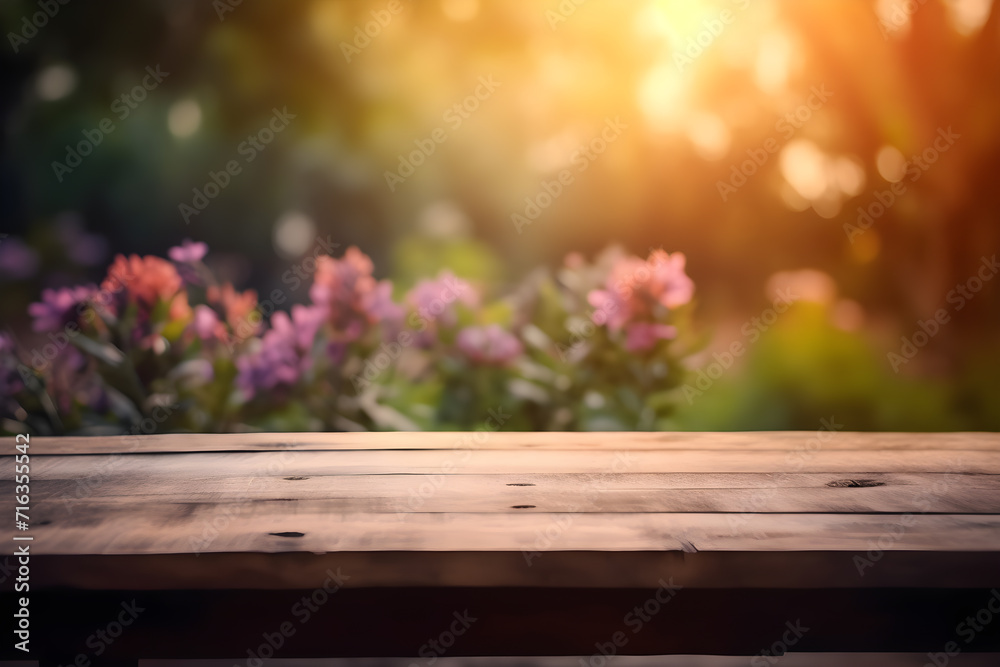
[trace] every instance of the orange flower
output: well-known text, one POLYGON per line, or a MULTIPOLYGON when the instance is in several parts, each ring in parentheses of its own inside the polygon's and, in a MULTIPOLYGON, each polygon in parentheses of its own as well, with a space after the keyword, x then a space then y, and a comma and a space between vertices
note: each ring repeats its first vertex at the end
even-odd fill
POLYGON ((326 309, 329 321, 333 326, 339 339, 345 343, 359 339, 372 325, 382 322, 391 326, 402 318, 403 310, 391 300, 392 283, 386 280, 378 281, 372 276, 373 262, 355 246, 351 246, 340 260, 323 255, 317 257, 317 268, 313 284, 310 289, 310 297, 314 304, 326 309))
POLYGON ((229 282, 220 287, 216 286, 210 286, 206 294, 208 302, 220 305, 225 315, 226 321, 234 331, 246 330, 249 326, 256 332, 261 324, 261 317, 250 317, 257 308, 257 293, 253 290, 247 290, 243 292, 237 292, 229 282))
POLYGON ((190 320, 193 314, 188 301, 188 297, 186 292, 179 292, 171 301, 169 312, 169 318, 172 320, 190 320))
POLYGON ((130 303, 134 303, 147 313, 152 310, 159 301, 171 302, 171 316, 177 315, 181 316, 188 311, 186 295, 179 295, 183 282, 172 263, 158 257, 132 255, 128 257, 117 255, 109 269, 108 274, 101 286, 102 291, 115 295, 114 302, 122 305, 130 303), (184 299, 174 299, 182 296, 184 299))

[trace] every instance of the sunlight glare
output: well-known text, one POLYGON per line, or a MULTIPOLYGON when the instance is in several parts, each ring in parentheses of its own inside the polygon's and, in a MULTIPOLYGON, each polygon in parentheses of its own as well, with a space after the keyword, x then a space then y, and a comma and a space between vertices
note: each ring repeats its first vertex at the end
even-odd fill
POLYGON ((666 131, 675 128, 677 122, 684 114, 683 98, 685 90, 685 83, 674 64, 668 60, 651 69, 644 78, 639 89, 639 104, 649 123, 655 130, 666 131))
POLYGON ((688 125, 687 131, 690 139, 700 157, 706 160, 717 160, 725 156, 729 149, 731 138, 729 130, 723 121, 716 115, 709 113, 699 113, 692 118, 688 125))
POLYGON ((796 191, 799 195, 806 199, 814 202, 822 197, 828 186, 825 154, 813 142, 805 139, 798 139, 790 142, 782 151, 780 155, 780 169, 784 178, 796 191))
POLYGON ((969 36, 980 30, 988 19, 993 0, 945 0, 950 20, 956 31, 965 36, 969 36))
POLYGON ((792 42, 786 33, 779 31, 774 31, 761 38, 754 71, 756 84, 761 91, 770 94, 781 92, 785 87, 789 76, 793 52, 792 42))

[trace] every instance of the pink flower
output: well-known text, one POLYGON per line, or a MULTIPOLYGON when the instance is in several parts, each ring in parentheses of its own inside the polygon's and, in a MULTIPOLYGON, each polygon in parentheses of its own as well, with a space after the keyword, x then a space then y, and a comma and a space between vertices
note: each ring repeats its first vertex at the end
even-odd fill
POLYGON ((492 324, 484 327, 468 327, 461 330, 458 335, 456 341, 459 350, 473 362, 489 365, 506 365, 522 353, 523 347, 517 338, 496 324, 492 324))
POLYGON ((92 286, 80 286, 70 288, 46 289, 42 291, 42 300, 29 305, 28 312, 34 319, 32 330, 39 332, 52 332, 60 330, 70 322, 75 322, 85 309, 85 305, 96 292, 96 288, 92 286))
POLYGON ((424 325, 417 335, 417 347, 427 348, 432 345, 438 328, 454 327, 458 320, 454 305, 459 302, 469 307, 475 307, 479 301, 479 296, 468 283, 456 277, 450 271, 444 270, 434 279, 423 280, 417 283, 406 296, 406 302, 412 309, 418 323, 424 325))
POLYGON ((191 326, 198 338, 205 342, 212 340, 216 340, 225 341, 227 335, 225 326, 219 319, 215 311, 207 305, 197 305, 194 310, 194 317, 191 326))
POLYGON ((643 322, 637 322, 626 325, 626 340, 625 347, 630 352, 649 351, 661 339, 674 339, 678 333, 676 327, 663 324, 655 324, 643 322))
POLYGON ((371 260, 356 247, 351 246, 340 260, 324 256, 317 257, 317 269, 313 284, 310 289, 310 296, 314 304, 325 309, 340 342, 351 342, 360 338, 373 326, 380 323, 396 325, 402 316, 402 309, 392 301, 391 294, 392 287, 390 281, 376 281, 372 275, 373 267, 371 260))
POLYGON ((690 302, 694 293, 694 284, 690 277, 685 273, 686 259, 685 254, 678 252, 669 254, 661 249, 653 252, 649 260, 653 267, 653 275, 650 281, 650 292, 667 308, 673 309, 690 302))
POLYGON ((618 331, 629 322, 655 320, 663 309, 671 310, 687 303, 693 298, 694 282, 685 274, 685 256, 681 253, 669 254, 662 250, 654 250, 646 262, 634 256, 622 259, 614 266, 605 282, 604 289, 592 290, 588 295, 588 302, 596 309, 591 318, 598 325, 607 325, 610 330, 618 331))
POLYGON ((206 244, 202 242, 193 242, 189 239, 185 239, 180 246, 171 247, 168 251, 168 255, 173 262, 188 264, 192 264, 201 261, 207 253, 208 249, 206 244))

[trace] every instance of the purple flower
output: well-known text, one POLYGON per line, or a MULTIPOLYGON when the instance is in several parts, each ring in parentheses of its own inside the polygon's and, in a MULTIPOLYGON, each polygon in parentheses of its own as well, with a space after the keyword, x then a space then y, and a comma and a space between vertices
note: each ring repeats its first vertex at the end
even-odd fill
POLYGON ((100 393, 101 378, 95 371, 96 365, 92 359, 73 346, 68 346, 60 350, 49 362, 50 364, 46 369, 46 387, 50 392, 57 407, 62 413, 72 412, 74 404, 83 404, 96 408, 102 404, 100 393))
MULTIPOLYGON (((399 327, 404 313, 403 308, 392 300, 392 282, 384 280, 376 284, 373 290, 362 298, 362 306, 374 321, 382 323, 384 327, 393 330, 399 327)), ((393 332, 392 337, 396 336, 393 332)))
POLYGON ((273 316, 270 329, 264 334, 256 351, 237 360, 237 384, 251 399, 259 390, 271 390, 281 386, 289 386, 297 382, 312 364, 311 351, 316 335, 327 317, 323 308, 293 305, 291 317, 283 312, 278 312, 273 316))
POLYGON ((60 215, 55 224, 56 235, 62 243, 70 260, 75 263, 84 266, 95 266, 103 261, 108 255, 108 244, 105 238, 100 235, 85 233, 79 214, 70 212, 60 215))
POLYGON ((185 239, 180 246, 171 247, 168 251, 168 256, 175 262, 182 264, 192 264, 201 261, 207 253, 208 249, 206 244, 202 242, 193 242, 189 239, 185 239))
POLYGON ((88 301, 96 292, 96 286, 78 286, 73 288, 45 289, 42 293, 42 300, 29 305, 28 312, 34 319, 32 327, 35 332, 51 332, 58 331, 72 321, 76 321, 83 308, 78 307, 88 301))
POLYGON ((521 354, 523 349, 519 340, 496 324, 492 324, 484 327, 468 327, 461 330, 458 335, 456 341, 459 350, 473 362, 490 365, 505 365, 521 354))
POLYGON ((426 325, 416 336, 416 346, 423 348, 431 347, 438 329, 452 327, 457 323, 457 315, 455 311, 455 304, 460 302, 469 307, 475 307, 479 301, 479 296, 468 283, 456 277, 449 271, 445 270, 440 273, 436 279, 423 280, 417 283, 406 296, 406 302, 412 309, 419 323, 426 325))
POLYGON ((17 280, 27 279, 35 275, 39 265, 39 259, 37 253, 19 239, 14 237, 0 238, 0 273, 10 278, 17 280))
POLYGON ((67 254, 72 261, 82 266, 95 266, 101 263, 108 255, 108 243, 103 237, 91 234, 81 234, 76 243, 67 248, 67 254))
POLYGON ((473 308, 478 302, 478 295, 467 282, 458 278, 448 270, 443 270, 435 279, 423 280, 417 283, 406 296, 407 303, 413 307, 422 319, 432 320, 446 326, 454 326, 456 319, 454 304, 460 302, 473 308))
POLYGON ((282 313, 278 313, 282 326, 286 323, 289 328, 288 334, 294 337, 297 347, 305 353, 310 352, 317 334, 325 321, 327 314, 323 308, 315 306, 305 306, 296 304, 292 306, 290 319, 282 313))

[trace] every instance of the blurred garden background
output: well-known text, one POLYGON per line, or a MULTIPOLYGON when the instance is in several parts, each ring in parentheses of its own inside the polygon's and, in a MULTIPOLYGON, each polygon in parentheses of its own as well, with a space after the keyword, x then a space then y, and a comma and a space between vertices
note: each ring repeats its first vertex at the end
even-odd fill
POLYGON ((993 0, 464 0, 107 0, 4 0, 0 7, 5 42, 0 50, 0 319, 7 349, 3 430, 105 433, 154 418, 156 430, 475 428, 500 406, 512 416, 493 422, 508 429, 817 429, 830 418, 846 430, 997 430, 1000 426, 1000 265, 1000 9, 993 0), (48 289, 107 284, 116 254, 169 257, 173 264, 135 263, 136 275, 177 271, 187 291, 181 306, 162 278, 146 302, 134 290, 74 336, 66 364, 102 376, 103 385, 54 377, 44 346, 55 345, 75 297, 64 291, 62 312, 29 307, 48 289), (446 310, 422 319, 413 314, 457 283, 446 310), (393 367, 368 373, 378 392, 359 380, 382 353, 393 367), (641 308, 614 289, 625 281, 646 299, 641 308), (605 304, 619 298, 632 319, 618 321, 605 304), (239 308, 262 313, 242 335, 239 308), (410 315, 425 325, 402 341, 410 315))

